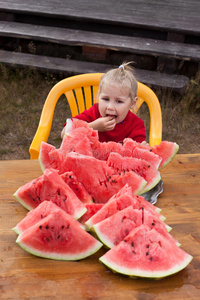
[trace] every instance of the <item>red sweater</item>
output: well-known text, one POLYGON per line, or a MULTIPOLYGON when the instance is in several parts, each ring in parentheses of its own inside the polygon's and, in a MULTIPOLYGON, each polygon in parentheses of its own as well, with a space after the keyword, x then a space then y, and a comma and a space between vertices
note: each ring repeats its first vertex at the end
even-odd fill
MULTIPOLYGON (((138 117, 130 111, 129 111, 125 119, 120 123, 116 124, 115 128, 113 130, 109 131, 102 132, 98 132, 100 142, 109 142, 107 141, 121 142, 126 138, 131 138, 136 141, 138 142, 142 142, 146 139, 144 122, 138 117)), ((98 107, 98 103, 95 103, 92 107, 82 113, 81 114, 74 117, 75 118, 85 121, 89 123, 95 120, 100 117, 101 117, 99 111, 98 107)))

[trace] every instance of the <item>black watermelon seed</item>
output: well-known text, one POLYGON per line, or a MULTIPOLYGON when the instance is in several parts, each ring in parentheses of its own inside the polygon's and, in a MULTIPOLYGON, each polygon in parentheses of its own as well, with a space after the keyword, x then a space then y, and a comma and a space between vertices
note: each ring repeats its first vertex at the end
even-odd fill
POLYGON ((134 243, 132 241, 131 246, 134 247, 134 243))
POLYGON ((147 257, 149 254, 149 252, 146 252, 147 257))
POLYGON ((39 229, 42 229, 42 226, 40 224, 39 229))
POLYGON ((134 254, 136 254, 136 252, 134 251, 131 252, 134 254))
POLYGON ((150 260, 153 261, 153 257, 150 257, 150 260))
POLYGON ((152 225, 155 226, 155 223, 153 221, 152 225))
POLYGON ((48 229, 49 227, 47 224, 45 228, 48 229))

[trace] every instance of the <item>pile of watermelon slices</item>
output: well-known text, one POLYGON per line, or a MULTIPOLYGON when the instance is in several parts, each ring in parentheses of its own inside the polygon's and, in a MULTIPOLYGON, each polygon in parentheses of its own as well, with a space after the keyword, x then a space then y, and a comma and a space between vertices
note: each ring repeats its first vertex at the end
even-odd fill
POLYGON ((89 128, 85 122, 76 120, 67 125, 66 135, 59 150, 47 143, 42 144, 40 155, 40 163, 42 167, 43 175, 27 183, 18 189, 14 195, 21 204, 30 211, 13 229, 18 235, 16 242, 25 250, 34 255, 50 259, 69 260, 79 260, 87 257, 95 253, 103 246, 109 250, 98 260, 114 272, 134 277, 141 277, 157 279, 176 273, 186 267, 192 261, 192 256, 182 250, 177 240, 169 233, 172 228, 165 223, 165 217, 161 214, 161 210, 144 199, 141 194, 154 187, 160 179, 160 170, 171 160, 178 150, 178 144, 169 142, 163 142, 158 146, 153 148, 146 144, 139 144, 129 139, 124 140, 123 145, 112 142, 104 143, 99 143, 97 132, 89 128))

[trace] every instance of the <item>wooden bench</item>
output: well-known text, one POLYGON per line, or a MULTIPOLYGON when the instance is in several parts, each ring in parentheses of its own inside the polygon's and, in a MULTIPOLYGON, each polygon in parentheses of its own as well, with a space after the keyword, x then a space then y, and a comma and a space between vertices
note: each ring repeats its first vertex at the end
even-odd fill
MULTIPOLYGON (((72 60, 62 59, 64 58, 41 56, 32 54, 28 54, 19 52, 15 52, 0 50, 0 62, 11 65, 16 65, 22 67, 33 67, 44 71, 48 71, 57 73, 62 72, 60 73, 74 74, 104 72, 115 66, 111 65, 91 62, 72 60)), ((180 91, 185 88, 188 82, 188 78, 185 76, 164 74, 152 71, 136 69, 136 74, 137 80, 145 84, 152 86, 171 88, 180 91)))

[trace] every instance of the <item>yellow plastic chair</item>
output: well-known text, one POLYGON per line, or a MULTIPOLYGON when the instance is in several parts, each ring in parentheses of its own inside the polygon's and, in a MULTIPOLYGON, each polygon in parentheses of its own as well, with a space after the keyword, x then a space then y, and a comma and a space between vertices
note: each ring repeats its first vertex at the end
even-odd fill
MULTIPOLYGON (((51 90, 48 95, 44 104, 39 123, 36 133, 29 149, 30 157, 32 159, 37 159, 39 155, 41 142, 43 141, 47 142, 50 132, 52 124, 54 112, 56 104, 60 97, 64 94, 68 101, 70 108, 72 117, 82 112, 86 109, 90 108, 94 103, 98 101, 97 96, 98 89, 99 83, 103 73, 92 73, 88 74, 85 74, 73 76, 62 80, 55 85, 51 90)), ((138 82, 138 91, 137 95, 138 97, 137 108, 134 112, 135 114, 144 101, 146 102, 149 108, 150 114, 150 124, 149 143, 152 147, 160 143, 162 139, 162 118, 160 104, 157 97, 153 91, 148 87, 142 83, 138 82)))

